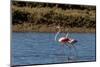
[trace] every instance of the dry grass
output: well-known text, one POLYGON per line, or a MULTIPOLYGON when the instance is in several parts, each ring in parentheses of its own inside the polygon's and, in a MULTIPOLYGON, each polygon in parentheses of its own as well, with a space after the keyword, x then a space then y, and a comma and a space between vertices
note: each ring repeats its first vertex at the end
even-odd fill
MULTIPOLYGON (((14 22, 11 23, 15 23, 17 24, 12 25, 12 30, 16 32, 56 32, 56 29, 54 28, 57 24, 62 26, 63 27, 67 27, 63 29, 65 29, 69 28, 70 30, 68 31, 73 32, 95 32, 95 26, 96 22, 95 15, 96 14, 95 10, 87 11, 89 10, 85 10, 69 9, 63 10, 60 8, 52 7, 54 8, 46 7, 31 7, 33 8, 29 7, 20 7, 12 5, 12 12, 14 15, 16 11, 19 11, 19 13, 22 12, 22 13, 26 13, 26 14, 28 13, 29 15, 25 17, 29 20, 22 22, 24 21, 19 20, 16 22, 18 23, 14 22), (21 22, 21 24, 20 24, 17 22, 21 22), (45 22, 42 21, 45 20, 45 22)), ((18 13, 17 15, 14 16, 17 17, 18 17, 18 13)), ((65 32, 67 31, 62 31, 65 32)), ((14 18, 13 20, 15 20, 14 18)), ((21 17, 21 14, 20 15, 21 17)), ((23 18, 23 15, 22 16, 23 18)))
MULTIPOLYGON (((31 23, 28 24, 24 23, 26 24, 21 24, 13 25, 12 27, 12 31, 15 32, 57 32, 57 28, 56 30, 55 26, 51 26, 43 25, 40 24, 40 25, 29 24, 31 23)), ((66 29, 69 29, 69 32, 78 32, 79 33, 84 32, 88 33, 86 32, 95 32, 96 31, 95 28, 81 28, 83 27, 78 28, 74 27, 75 28, 71 28, 65 27, 67 28, 63 28, 62 31, 63 32, 67 32, 66 29)))

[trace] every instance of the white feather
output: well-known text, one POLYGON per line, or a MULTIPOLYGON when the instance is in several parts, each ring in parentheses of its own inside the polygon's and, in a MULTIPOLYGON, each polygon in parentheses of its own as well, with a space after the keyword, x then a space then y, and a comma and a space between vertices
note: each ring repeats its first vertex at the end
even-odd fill
POLYGON ((67 39, 69 34, 69 33, 67 33, 66 36, 67 39))

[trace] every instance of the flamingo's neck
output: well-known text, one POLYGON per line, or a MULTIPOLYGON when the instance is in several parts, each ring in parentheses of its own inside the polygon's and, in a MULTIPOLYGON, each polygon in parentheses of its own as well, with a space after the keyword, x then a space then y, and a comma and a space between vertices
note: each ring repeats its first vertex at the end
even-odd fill
POLYGON ((60 28, 59 30, 56 34, 55 37, 55 41, 57 41, 57 38, 61 31, 60 28))
MULTIPOLYGON (((60 27, 59 29, 58 27, 59 31, 56 33, 55 37, 55 41, 57 41, 57 38, 61 31, 60 27)), ((67 33, 65 37, 66 38, 68 38, 69 33, 67 33)))

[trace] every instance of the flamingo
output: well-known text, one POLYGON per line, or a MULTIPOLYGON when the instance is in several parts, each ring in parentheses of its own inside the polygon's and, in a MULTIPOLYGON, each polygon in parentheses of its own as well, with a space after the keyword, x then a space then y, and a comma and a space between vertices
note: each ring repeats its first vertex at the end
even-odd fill
MULTIPOLYGON (((59 26, 55 27, 59 30, 56 34, 55 37, 55 41, 56 41, 62 44, 67 46, 71 49, 72 48, 74 48, 76 52, 76 49, 74 45, 74 44, 78 42, 76 39, 70 38, 68 37, 69 33, 67 31, 67 35, 66 33, 65 37, 60 37, 57 41, 57 36, 59 35, 61 31, 61 27, 59 26)), ((70 59, 70 58, 69 57, 69 59, 70 59)))
MULTIPOLYGON (((67 45, 67 43, 71 45, 77 43, 77 40, 72 38, 68 38, 69 33, 67 33, 65 37, 63 37, 59 38, 58 42, 62 43, 67 45)), ((55 41, 57 41, 57 36, 60 34, 61 30, 59 26, 57 27, 59 30, 55 36, 55 41)))

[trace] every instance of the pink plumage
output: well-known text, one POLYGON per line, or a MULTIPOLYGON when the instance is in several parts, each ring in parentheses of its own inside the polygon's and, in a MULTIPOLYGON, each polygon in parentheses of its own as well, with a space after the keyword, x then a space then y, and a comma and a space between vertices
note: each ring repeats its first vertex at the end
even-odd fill
POLYGON ((58 41, 62 43, 70 43, 70 44, 78 42, 77 41, 77 40, 69 38, 63 37, 61 37, 58 41))

